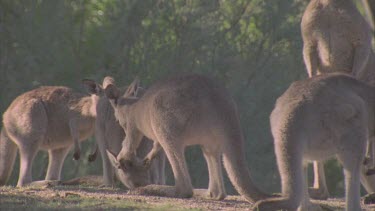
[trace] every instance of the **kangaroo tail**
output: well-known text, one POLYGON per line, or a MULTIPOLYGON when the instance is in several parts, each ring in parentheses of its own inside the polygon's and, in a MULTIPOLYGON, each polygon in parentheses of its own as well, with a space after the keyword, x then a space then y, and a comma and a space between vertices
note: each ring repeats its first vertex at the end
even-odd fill
POLYGON ((237 139, 235 143, 232 142, 226 146, 226 152, 223 153, 223 159, 225 168, 228 174, 228 176, 231 182, 240 195, 244 196, 248 201, 253 202, 266 198, 270 196, 259 189, 254 183, 251 177, 248 167, 244 154, 243 138, 241 134, 241 137, 237 137, 237 139))
POLYGON ((0 134, 0 185, 5 185, 9 178, 13 169, 14 162, 17 154, 17 146, 9 137, 5 129, 6 128, 2 128, 0 134))

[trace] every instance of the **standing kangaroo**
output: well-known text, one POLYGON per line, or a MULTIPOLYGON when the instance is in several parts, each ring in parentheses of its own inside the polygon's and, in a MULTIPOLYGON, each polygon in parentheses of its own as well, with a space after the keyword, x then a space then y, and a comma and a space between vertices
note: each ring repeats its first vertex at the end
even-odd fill
MULTIPOLYGON (((129 188, 133 188, 143 186, 150 184, 158 184, 165 185, 165 156, 164 152, 160 152, 150 165, 150 167, 140 166, 136 166, 125 171, 120 170, 116 164, 115 159, 116 155, 120 152, 125 135, 123 128, 119 124, 114 115, 114 111, 108 99, 104 95, 103 97, 104 92, 102 88, 106 88, 110 84, 114 84, 114 79, 110 77, 105 77, 102 86, 97 84, 97 94, 100 98, 97 105, 97 116, 95 130, 95 137, 102 158, 103 166, 103 180, 105 186, 113 186, 114 182, 114 174, 116 173, 117 177, 123 184, 129 188), (106 150, 112 152, 107 155, 106 150)), ((137 151, 137 156, 144 157, 152 149, 152 144, 151 140, 143 139, 137 151)), ((142 95, 142 93, 138 93, 138 95, 142 95)), ((93 80, 91 83, 95 83, 93 80)))
MULTIPOLYGON (((350 74, 359 79, 368 83, 375 85, 375 57, 371 47, 371 43, 372 35, 370 26, 361 15, 351 0, 311 0, 306 9, 302 17, 301 28, 302 36, 304 44, 303 49, 303 56, 309 77, 322 74, 336 72, 341 72, 350 74)), ((329 197, 324 172, 323 163, 314 162, 314 188, 310 188, 310 194, 312 198, 325 199, 329 197)))
POLYGON ((71 88, 56 86, 47 86, 38 88, 27 92, 17 97, 5 112, 3 116, 3 129, 1 130, 0 147, 0 185, 4 185, 7 181, 11 173, 18 148, 20 155, 20 171, 17 186, 23 186, 32 182, 32 164, 36 155, 39 150, 47 150, 49 154, 49 164, 45 180, 60 180, 61 171, 64 160, 73 143, 75 147, 74 159, 79 159, 80 153, 79 141, 83 141, 92 135, 94 131, 95 124, 97 97, 94 93, 97 88, 94 84, 83 82, 92 95, 88 96, 74 92, 71 88))
POLYGON ((282 197, 263 200, 255 204, 259 210, 301 210, 309 210, 316 207, 309 202, 306 176, 303 167, 306 162, 314 160, 323 161, 335 155, 343 167, 345 175, 346 201, 346 211, 361 211, 360 200, 360 178, 365 185, 368 179, 364 174, 362 162, 365 156, 366 146, 369 137, 375 135, 375 88, 344 74, 331 74, 314 77, 306 80, 294 82, 282 96, 278 98, 275 107, 270 116, 271 129, 274 140, 277 162, 281 178, 282 190, 282 197))
POLYGON ((172 77, 161 81, 148 88, 142 97, 133 97, 139 86, 139 81, 135 80, 129 87, 123 96, 113 84, 106 87, 105 93, 114 108, 115 114, 121 125, 125 130, 126 136, 121 150, 116 159, 118 163, 123 169, 142 164, 135 159, 135 152, 144 135, 155 142, 153 149, 146 158, 145 162, 149 161, 157 151, 162 148, 165 152, 173 170, 175 181, 175 186, 150 185, 145 187, 139 188, 134 191, 142 194, 184 198, 190 197, 194 194, 184 154, 185 147, 192 145, 200 145, 207 163, 209 172, 209 184, 207 196, 216 199, 223 199, 226 195, 222 177, 221 156, 223 156, 224 164, 232 183, 240 194, 252 202, 268 196, 258 189, 251 179, 244 154, 244 140, 235 104, 225 89, 206 77, 192 74, 172 77))

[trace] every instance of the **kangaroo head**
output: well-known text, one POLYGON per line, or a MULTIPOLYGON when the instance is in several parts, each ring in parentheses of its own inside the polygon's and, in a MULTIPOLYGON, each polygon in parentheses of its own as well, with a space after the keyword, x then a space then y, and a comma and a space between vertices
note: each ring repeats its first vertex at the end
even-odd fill
POLYGON ((129 106, 138 101, 138 93, 139 93, 141 89, 139 85, 140 83, 138 78, 136 78, 129 86, 125 92, 125 93, 121 95, 121 91, 112 83, 110 83, 105 87, 104 91, 106 96, 109 100, 111 104, 114 109, 116 119, 119 121, 120 125, 124 128, 126 128, 128 109, 129 106))
POLYGON ((87 107, 88 111, 91 115, 96 116, 96 107, 99 101, 101 95, 102 96, 104 92, 104 91, 101 85, 97 84, 95 81, 88 79, 83 79, 82 82, 87 91, 91 96, 91 104, 87 107))
POLYGON ((136 155, 132 158, 128 159, 118 159, 116 155, 108 150, 107 149, 107 154, 110 161, 112 165, 116 170, 116 173, 119 179, 124 185, 130 189, 134 189, 133 188, 145 186, 150 184, 149 166, 148 165, 144 165, 141 160, 136 155))
POLYGON ((92 95, 102 96, 104 93, 104 91, 101 85, 96 83, 95 81, 88 79, 83 79, 82 82, 86 89, 89 94, 92 95))

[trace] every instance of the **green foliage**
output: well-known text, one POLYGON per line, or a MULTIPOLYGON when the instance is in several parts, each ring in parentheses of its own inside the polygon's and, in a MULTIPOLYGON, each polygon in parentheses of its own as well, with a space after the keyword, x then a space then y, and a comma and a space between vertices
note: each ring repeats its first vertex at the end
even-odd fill
MULTIPOLYGON (((267 191, 280 191, 279 178, 274 156, 273 145, 268 119, 276 99, 289 85, 292 81, 306 77, 302 56, 302 44, 299 25, 302 13, 307 2, 299 0, 274 0, 270 1, 256 0, 240 0, 236 1, 214 0, 201 1, 193 0, 90 0, 1 0, 0 5, 0 109, 2 113, 16 96, 26 91, 41 85, 65 85, 80 90, 84 88, 79 83, 84 77, 101 81, 104 76, 110 75, 115 77, 119 84, 127 84, 137 75, 145 86, 160 78, 171 74, 183 72, 196 72, 211 76, 225 85, 236 100, 241 117, 241 121, 247 142, 245 151, 254 180, 267 191)), ((193 183, 196 187, 207 187, 208 178, 206 165, 199 149, 195 148, 186 151, 193 183)), ((63 178, 67 179, 75 176, 95 173, 101 174, 101 160, 92 165, 83 160, 74 163, 69 154, 64 166, 63 178)), ((47 155, 41 154, 34 165, 34 178, 42 179, 43 175, 40 169, 45 168, 47 155)), ((330 188, 335 189, 338 183, 342 184, 341 180, 331 180, 330 188)), ((93 141, 86 143, 84 150, 86 158, 93 141)), ((13 185, 17 179, 17 173, 12 174, 13 185)), ((169 170, 168 178, 173 178, 169 170)))

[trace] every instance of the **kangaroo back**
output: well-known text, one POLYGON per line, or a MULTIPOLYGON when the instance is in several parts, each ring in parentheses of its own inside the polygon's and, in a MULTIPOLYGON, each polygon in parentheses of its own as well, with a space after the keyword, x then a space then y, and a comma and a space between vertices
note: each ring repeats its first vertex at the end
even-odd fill
POLYGON ((0 185, 5 185, 9 178, 11 174, 13 169, 14 163, 17 153, 17 145, 11 141, 4 128, 2 128, 0 134, 0 185))

